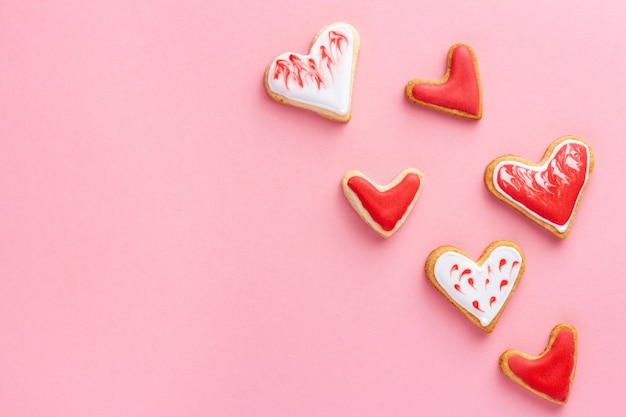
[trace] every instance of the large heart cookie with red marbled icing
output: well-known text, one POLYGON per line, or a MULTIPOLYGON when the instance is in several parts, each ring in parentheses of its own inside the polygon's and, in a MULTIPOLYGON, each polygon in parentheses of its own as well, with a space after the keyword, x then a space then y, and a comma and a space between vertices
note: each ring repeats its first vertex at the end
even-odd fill
POLYGON ((405 89, 405 95, 412 102, 430 108, 448 113, 456 116, 473 119, 482 119, 482 93, 476 57, 470 46, 463 44, 455 44, 449 49, 446 74, 439 80, 435 81, 420 79, 410 80, 405 89))
POLYGON ((488 165, 485 172, 485 183, 491 193, 501 200, 561 238, 565 238, 569 233, 575 213, 592 171, 594 163, 591 147, 579 138, 572 136, 566 136, 558 139, 550 145, 541 161, 537 165, 513 155, 508 155, 497 158, 488 165))
POLYGON ((508 350, 501 355, 499 363, 502 370, 509 378, 523 387, 545 399, 563 405, 567 400, 574 377, 577 352, 577 333, 575 328, 569 325, 559 324, 552 330, 547 347, 540 355, 536 356, 515 350, 508 350))
POLYGON ((452 246, 442 246, 431 252, 426 261, 425 270, 426 276, 433 286, 472 322, 486 332, 491 332, 495 326, 502 312, 522 277, 525 267, 523 252, 515 243, 508 241, 496 241, 487 247, 480 258, 475 263, 467 254, 452 246))
POLYGON ((423 179, 421 172, 413 168, 408 168, 401 173, 390 183, 382 186, 374 183, 359 171, 353 170, 345 174, 342 180, 342 189, 349 203, 365 222, 383 237, 387 238, 397 231, 405 221, 412 209, 418 197, 422 187, 423 179))
POLYGON ((345 23, 334 23, 322 29, 314 39, 307 55, 290 52, 282 53, 270 63, 265 74, 265 90, 274 100, 300 108, 314 111, 324 117, 341 122, 349 122, 351 115, 351 100, 355 68, 360 45, 358 32, 350 25, 345 23))

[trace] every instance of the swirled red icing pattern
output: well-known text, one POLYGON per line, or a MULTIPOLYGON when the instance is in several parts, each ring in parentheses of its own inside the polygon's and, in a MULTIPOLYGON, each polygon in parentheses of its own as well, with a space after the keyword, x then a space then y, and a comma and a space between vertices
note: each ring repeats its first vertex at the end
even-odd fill
POLYGON ((324 44, 320 45, 318 49, 313 51, 307 56, 301 56, 297 54, 290 54, 288 59, 280 59, 276 61, 274 72, 272 76, 274 80, 278 80, 282 78, 286 89, 290 91, 290 83, 302 88, 306 85, 314 85, 319 89, 326 86, 329 81, 326 74, 330 75, 331 79, 335 68, 341 61, 341 57, 345 48, 349 42, 348 38, 344 35, 336 31, 328 31, 328 47, 324 44))
POLYGON ((538 167, 522 166, 515 164, 502 164, 497 172, 496 181, 503 192, 532 212, 557 225, 565 225, 571 217, 581 191, 586 182, 589 157, 587 149, 583 144, 576 142, 567 142, 562 146, 550 157, 549 162, 545 168, 538 167))

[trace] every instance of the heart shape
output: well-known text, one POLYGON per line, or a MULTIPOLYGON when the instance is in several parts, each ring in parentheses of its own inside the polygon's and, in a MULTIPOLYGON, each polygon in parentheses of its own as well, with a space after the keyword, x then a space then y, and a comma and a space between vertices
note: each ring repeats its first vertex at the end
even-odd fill
POLYGON ((417 169, 409 168, 400 173, 391 183, 383 186, 375 184, 359 171, 353 170, 345 174, 342 180, 342 188, 345 196, 353 208, 367 224, 383 237, 387 238, 397 231, 409 215, 419 195, 423 182, 423 176, 417 169))
POLYGON ((535 356, 514 350, 508 350, 501 355, 499 363, 503 373, 518 384, 541 397, 558 404, 563 404, 567 401, 574 375, 577 352, 577 333, 575 327, 559 324, 551 332, 548 345, 542 354, 535 356))
POLYGON ((324 28, 317 34, 312 43, 309 54, 305 55, 289 52, 284 53, 275 58, 269 65, 265 74, 265 87, 267 92, 274 100, 300 108, 311 110, 327 118, 343 122, 349 121, 351 116, 351 99, 356 62, 360 43, 358 32, 351 25, 344 23, 334 23, 324 28))
POLYGON ((520 248, 515 243, 508 241, 496 241, 487 247, 476 263, 467 254, 452 246, 442 246, 431 252, 426 261, 425 270, 426 275, 431 284, 468 318, 472 322, 486 332, 491 332, 495 326, 503 310, 518 284, 523 274, 525 268, 524 257, 520 248))
POLYGON ((405 96, 412 102, 457 116, 477 120, 482 118, 482 94, 477 62, 475 54, 470 46, 463 44, 455 44, 449 49, 446 74, 439 80, 434 81, 419 79, 412 80, 406 85, 405 96))
POLYGON ((539 164, 534 164, 513 155, 502 156, 491 162, 487 167, 485 173, 485 183, 492 194, 561 238, 565 238, 569 233, 574 215, 594 165, 593 154, 590 146, 577 137, 566 136, 553 141, 539 164))

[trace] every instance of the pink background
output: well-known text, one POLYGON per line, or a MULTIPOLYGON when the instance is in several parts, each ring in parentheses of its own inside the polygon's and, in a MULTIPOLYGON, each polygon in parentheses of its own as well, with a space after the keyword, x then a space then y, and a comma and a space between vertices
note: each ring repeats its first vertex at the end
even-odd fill
POLYGON ((0 416, 316 416, 604 416, 617 415, 624 404, 626 332, 623 319, 626 285, 624 194, 626 59, 626 11, 621 0, 498 1, 486 0, 292 2, 287 0, 214 2, 204 0, 4 1, 0 12, 0 416), (483 185, 483 169, 495 157, 511 152, 536 162, 553 140, 568 133, 584 138, 595 150, 596 166, 568 239, 561 241, 492 197, 483 185), (305 52, 318 29, 335 21, 348 21, 360 32, 362 44, 354 88, 352 121, 345 126, 270 100, 263 89, 262 76, 270 59, 284 51, 305 52), (492 334, 482 333, 427 284, 422 268, 430 250, 449 243, 476 257, 496 239, 511 239, 523 247, 527 262, 526 273, 492 334), (496 361, 508 347, 539 354, 544 348, 551 328, 558 323, 573 324, 579 331, 578 366, 569 402, 561 408, 521 389, 502 375, 496 361), (406 224, 387 241, 380 238, 360 220, 341 195, 340 178, 352 168, 383 184, 407 167, 419 168, 426 177, 423 192, 406 224), (478 122, 458 119, 410 104, 403 96, 404 85, 410 78, 441 78, 448 48, 457 42, 469 43, 477 54, 484 94, 484 118, 478 122))

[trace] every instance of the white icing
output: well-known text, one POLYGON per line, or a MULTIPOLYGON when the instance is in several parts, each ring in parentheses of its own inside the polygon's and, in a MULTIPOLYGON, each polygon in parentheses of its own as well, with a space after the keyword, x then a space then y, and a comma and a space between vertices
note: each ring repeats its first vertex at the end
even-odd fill
POLYGON ((345 24, 336 24, 328 27, 319 34, 311 48, 309 56, 287 52, 275 58, 270 64, 267 77, 267 83, 270 90, 293 101, 327 110, 342 116, 348 114, 350 107, 353 73, 353 60, 355 52, 355 37, 352 28, 345 24), (313 59, 323 84, 319 88, 316 80, 310 77, 303 77, 303 87, 299 86, 296 77, 289 77, 286 83, 283 75, 276 76, 276 62, 283 60, 289 62, 291 56, 295 56, 306 62, 310 59, 313 59), (346 37, 348 42, 339 48, 329 40, 329 34, 332 30, 346 37), (325 48, 329 53, 334 63, 330 66, 325 64, 322 57, 321 48, 325 48))
POLYGON ((434 266, 434 275, 438 283, 455 302, 479 320, 483 327, 487 327, 500 312, 515 285, 522 265, 522 255, 515 248, 508 246, 498 246, 493 251, 481 266, 476 265, 474 261, 454 251, 446 252, 439 256, 434 266), (503 258, 507 262, 500 268, 500 263, 503 258), (472 304, 475 300, 482 312, 472 304), (503 280, 507 281, 506 285, 500 287, 503 280), (495 297, 495 301, 490 303, 491 297, 495 297), (473 281, 473 286, 469 284, 471 277, 473 281), (459 290, 455 288, 455 284, 459 286, 459 290), (469 270, 467 274, 462 273, 469 270))
MULTIPOLYGON (((534 178, 538 184, 542 185, 546 191, 549 191, 549 184, 545 184, 543 180, 537 174, 545 170, 553 161, 553 157, 562 147, 572 143, 578 144, 584 146, 587 154, 587 164, 584 183, 585 185, 589 179, 590 149, 586 144, 577 140, 570 139, 563 142, 556 146, 548 159, 541 166, 533 167, 517 161, 502 161, 496 165, 493 171, 492 182, 496 190, 509 201, 525 210, 538 219, 554 227, 560 233, 564 233, 568 228, 573 216, 573 209, 567 220, 564 224, 557 224, 536 213, 520 202, 514 199, 502 189, 498 183, 497 179, 499 172, 503 165, 512 165, 534 171, 536 175, 534 178)), ((564 162, 573 168, 576 168, 576 163, 569 157, 564 162)), ((566 179, 555 165, 555 174, 560 176, 561 178, 566 179)), ((584 186, 584 184, 577 197, 575 207, 578 203, 581 197, 584 186)), ((503 177, 505 182, 510 182, 510 176, 503 177)), ((527 185, 531 183, 531 178, 526 178, 525 181, 527 185)))

